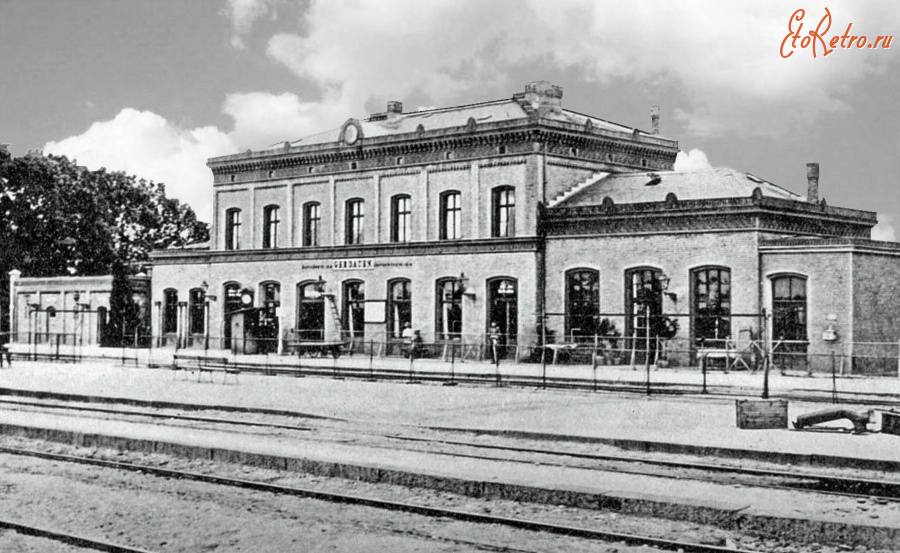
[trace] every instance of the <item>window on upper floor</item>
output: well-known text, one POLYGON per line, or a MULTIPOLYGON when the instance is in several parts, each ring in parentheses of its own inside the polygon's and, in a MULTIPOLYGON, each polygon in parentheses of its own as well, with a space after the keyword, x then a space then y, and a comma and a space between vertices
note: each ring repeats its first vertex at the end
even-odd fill
POLYGON ((269 205, 264 208, 263 213, 263 239, 262 248, 277 248, 278 236, 279 214, 279 206, 275 205, 269 205))
POLYGON ((492 195, 492 237, 508 237, 515 236, 515 189, 510 186, 502 186, 494 189, 492 195))
POLYGON ((310 202, 303 205, 303 246, 320 246, 320 223, 321 219, 320 210, 320 204, 316 202, 310 202))
POLYGON ((236 250, 240 249, 241 209, 233 208, 227 210, 225 214, 225 250, 236 250))
POLYGON ((408 242, 411 238, 411 199, 409 195, 395 195, 391 201, 391 242, 408 242))
POLYGON ((364 201, 361 199, 351 199, 346 202, 345 215, 345 244, 362 244, 364 240, 364 201))
POLYGON ((442 240, 458 239, 462 237, 461 197, 461 193, 457 191, 449 191, 443 193, 440 198, 440 231, 439 235, 442 240))

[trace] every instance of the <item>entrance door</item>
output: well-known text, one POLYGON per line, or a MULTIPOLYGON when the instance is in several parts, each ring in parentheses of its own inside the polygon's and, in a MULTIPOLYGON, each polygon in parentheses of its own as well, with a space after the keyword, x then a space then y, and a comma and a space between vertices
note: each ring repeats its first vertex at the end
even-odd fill
POLYGON ((662 311, 662 290, 659 279, 662 272, 658 269, 650 268, 641 268, 628 271, 626 276, 630 291, 628 308, 630 316, 626 324, 626 334, 632 337, 632 348, 636 353, 636 360, 642 363, 646 360, 644 356, 649 354, 651 359, 655 359, 657 346, 658 326, 660 322, 662 311))
POLYGON ((807 350, 808 346, 807 325, 807 302, 806 279, 798 276, 780 276, 772 279, 773 295, 772 315, 773 313, 772 330, 773 349, 772 353, 773 363, 782 370, 807 370, 807 350))
POLYGON ((311 282, 298 285, 298 295, 299 299, 297 332, 300 341, 324 341, 325 316, 325 299, 322 294, 320 282, 311 282))
POLYGON ((240 283, 231 283, 224 286, 224 296, 223 307, 224 315, 223 338, 222 349, 231 349, 233 332, 232 327, 232 313, 241 308, 240 287, 240 283))
POLYGON ((491 329, 495 324, 500 336, 499 340, 502 351, 508 346, 514 347, 517 340, 517 296, 518 292, 516 279, 500 278, 489 281, 488 286, 489 295, 488 334, 492 333, 491 329))

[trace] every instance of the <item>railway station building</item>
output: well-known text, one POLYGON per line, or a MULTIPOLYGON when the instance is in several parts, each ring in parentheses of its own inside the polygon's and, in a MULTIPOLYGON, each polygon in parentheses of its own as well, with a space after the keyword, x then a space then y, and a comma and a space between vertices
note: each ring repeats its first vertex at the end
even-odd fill
POLYGON ((153 252, 151 327, 161 346, 240 350, 246 353, 287 352, 298 345, 340 342, 351 348, 373 346, 382 355, 400 355, 414 330, 440 355, 483 356, 492 340, 500 340, 508 358, 533 359, 536 351, 576 354, 580 345, 605 343, 627 363, 649 358, 679 365, 696 364, 698 353, 730 350, 750 341, 784 352, 781 362, 797 369, 825 370, 831 350, 849 361, 844 370, 897 371, 896 364, 875 367, 854 358, 854 342, 897 342, 898 287, 893 276, 900 270, 900 245, 870 240, 875 213, 829 206, 818 195, 819 165, 808 164, 807 195, 796 194, 751 174, 726 168, 675 172, 678 142, 658 134, 658 110, 652 110, 649 132, 563 109, 561 88, 541 80, 505 100, 405 113, 401 102, 388 102, 384 112, 346 122, 338 128, 260 150, 209 159, 214 179, 214 213, 210 243, 197 247, 153 252))

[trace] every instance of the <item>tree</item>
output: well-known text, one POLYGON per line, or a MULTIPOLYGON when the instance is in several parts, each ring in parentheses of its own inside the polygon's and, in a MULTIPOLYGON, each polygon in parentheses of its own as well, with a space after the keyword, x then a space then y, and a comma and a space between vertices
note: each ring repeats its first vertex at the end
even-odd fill
POLYGON ((165 195, 165 186, 119 172, 91 171, 62 156, 31 154, 14 159, 6 150, 0 150, 0 280, 0 302, 3 330, 8 330, 8 271, 18 269, 26 276, 102 275, 114 273, 121 276, 137 272, 148 259, 151 250, 182 246, 208 241, 209 227, 198 219, 191 208, 165 195))

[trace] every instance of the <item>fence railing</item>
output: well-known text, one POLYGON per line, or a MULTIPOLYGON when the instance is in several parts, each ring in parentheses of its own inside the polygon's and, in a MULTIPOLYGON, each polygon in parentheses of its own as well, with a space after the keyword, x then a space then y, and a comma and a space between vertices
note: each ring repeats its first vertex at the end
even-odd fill
MULTIPOLYGON (((812 350, 808 341, 771 340, 732 338, 702 340, 640 335, 623 336, 577 335, 567 340, 542 334, 465 334, 449 335, 439 339, 416 341, 409 337, 368 338, 363 333, 345 333, 340 339, 331 341, 278 338, 191 335, 187 336, 137 334, 115 337, 109 342, 122 349, 228 351, 235 355, 330 356, 363 356, 403 358, 414 357, 452 362, 497 362, 527 364, 653 367, 657 369, 688 367, 716 371, 758 371, 767 369, 786 374, 828 374, 897 377, 900 364, 900 342, 866 342, 842 343, 840 347, 812 350)), ((56 333, 40 332, 7 336, 16 346, 17 354, 54 355, 58 357, 91 357, 101 345, 86 343, 84 337, 76 333, 56 333)))

